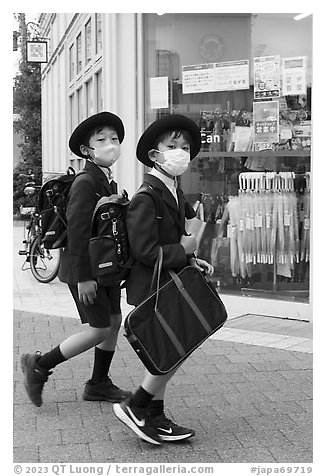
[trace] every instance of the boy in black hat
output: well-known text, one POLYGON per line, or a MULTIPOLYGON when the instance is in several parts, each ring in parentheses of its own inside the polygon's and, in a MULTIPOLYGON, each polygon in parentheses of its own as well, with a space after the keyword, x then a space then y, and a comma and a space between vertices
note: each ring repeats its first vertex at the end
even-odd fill
POLYGON ((82 323, 88 325, 83 331, 68 338, 59 345, 42 356, 40 352, 22 355, 21 362, 26 390, 31 401, 37 406, 42 406, 42 392, 44 385, 55 366, 95 346, 95 353, 92 377, 87 382, 82 396, 84 400, 99 400, 118 403, 131 394, 115 386, 108 376, 109 369, 115 350, 118 334, 121 324, 120 293, 119 286, 109 288, 98 285, 93 278, 88 250, 88 244, 90 237, 92 215, 97 202, 101 197, 117 193, 117 185, 111 178, 110 168, 120 156, 120 145, 124 137, 124 127, 120 118, 109 112, 102 112, 86 119, 74 130, 69 141, 69 146, 73 153, 86 160, 83 172, 75 178, 69 193, 67 211, 67 244, 61 255, 59 274, 59 279, 67 284, 75 301, 82 323))
MULTIPOLYGON (((127 281, 127 299, 129 304, 137 305, 145 299, 149 294, 154 266, 161 246, 163 250, 163 261, 161 283, 169 277, 164 269, 173 269, 177 271, 190 264, 211 275, 214 268, 205 261, 193 258, 197 240, 192 236, 185 236, 185 218, 192 219, 196 213, 185 200, 182 192, 177 185, 177 177, 187 170, 190 161, 198 154, 201 144, 201 137, 199 128, 193 121, 183 115, 171 115, 160 119, 150 125, 139 140, 136 153, 138 160, 152 169, 145 177, 142 187, 147 185, 162 198, 162 219, 158 225, 154 200, 148 194, 136 193, 129 206, 126 220, 131 249, 136 262, 127 281)), ((140 438, 153 444, 159 445, 164 441, 174 442, 187 439, 195 435, 193 430, 179 426, 164 415, 164 396, 166 385, 176 371, 161 375, 152 375, 146 369, 144 381, 132 397, 112 407, 117 417, 137 434, 140 438)))

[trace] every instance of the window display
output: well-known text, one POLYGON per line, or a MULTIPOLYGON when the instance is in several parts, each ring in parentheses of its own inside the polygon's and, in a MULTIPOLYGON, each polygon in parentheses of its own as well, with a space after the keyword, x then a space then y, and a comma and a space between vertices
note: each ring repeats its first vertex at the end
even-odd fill
POLYGON ((202 194, 193 204, 201 224, 196 231, 198 245, 197 253, 213 264, 215 268, 214 279, 222 289, 240 289, 243 293, 258 292, 285 294, 293 292, 293 284, 297 283, 297 297, 305 299, 308 293, 310 209, 310 173, 278 172, 240 172, 238 176, 238 192, 234 195, 202 194))
MULTIPOLYGON (((310 16, 297 23, 293 18, 296 14, 147 14, 144 22, 146 72, 147 76, 145 118, 146 126, 162 115, 174 113, 184 114, 197 122, 201 130, 202 149, 181 180, 182 189, 197 213, 196 231, 199 255, 214 265, 215 271, 213 279, 219 289, 226 292, 307 302, 309 295, 310 180, 312 21, 310 16), (161 104, 153 101, 153 83, 156 77, 168 87, 161 104)), ((163 95, 161 88, 155 95, 163 95)))

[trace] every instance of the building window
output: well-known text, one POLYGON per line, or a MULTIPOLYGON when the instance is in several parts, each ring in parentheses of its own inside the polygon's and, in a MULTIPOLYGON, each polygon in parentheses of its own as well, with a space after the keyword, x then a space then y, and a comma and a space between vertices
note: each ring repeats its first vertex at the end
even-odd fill
POLYGON ((77 91, 77 111, 78 125, 83 119, 83 103, 82 92, 82 88, 79 88, 77 91))
POLYGON ((96 36, 95 42, 96 48, 96 54, 98 54, 102 49, 102 29, 101 14, 97 13, 95 14, 96 32, 95 30, 96 36))
POLYGON ((70 131, 72 132, 75 126, 75 94, 73 94, 69 96, 70 116, 70 131))
POLYGON ((94 113, 93 91, 93 79, 90 79, 86 84, 86 116, 88 117, 94 113))
POLYGON ((69 80, 72 81, 73 77, 74 79, 75 69, 75 44, 72 44, 70 48, 69 49, 69 80))
POLYGON ((99 112, 103 110, 103 104, 102 85, 102 70, 101 70, 95 75, 96 81, 96 98, 97 108, 97 112, 99 112))
POLYGON ((76 54, 77 52, 77 74, 81 72, 82 66, 82 39, 81 32, 77 37, 77 41, 76 45, 77 49, 76 54))
POLYGON ((85 26, 85 64, 87 65, 91 59, 92 55, 92 32, 91 19, 89 19, 89 20, 85 26))

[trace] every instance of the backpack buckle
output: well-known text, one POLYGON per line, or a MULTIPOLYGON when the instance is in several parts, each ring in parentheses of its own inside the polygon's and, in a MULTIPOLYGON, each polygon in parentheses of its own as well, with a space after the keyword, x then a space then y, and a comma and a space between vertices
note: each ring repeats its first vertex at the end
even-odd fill
POLYGON ((100 216, 102 220, 106 220, 110 219, 110 215, 109 212, 103 212, 100 216))
POLYGON ((112 221, 112 230, 113 236, 114 236, 118 235, 117 226, 117 221, 118 220, 114 219, 112 221))

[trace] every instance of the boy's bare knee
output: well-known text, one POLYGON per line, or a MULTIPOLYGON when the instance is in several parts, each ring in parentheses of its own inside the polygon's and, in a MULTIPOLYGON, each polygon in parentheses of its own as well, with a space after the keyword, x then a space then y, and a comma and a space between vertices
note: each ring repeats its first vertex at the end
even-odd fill
POLYGON ((94 339, 97 342, 95 343, 99 343, 106 339, 110 331, 110 327, 101 328, 97 328, 91 327, 91 329, 94 339))

